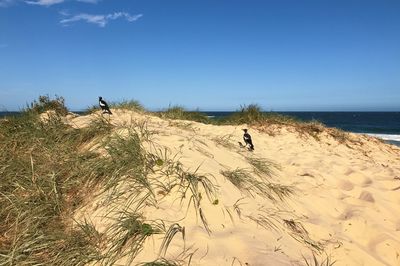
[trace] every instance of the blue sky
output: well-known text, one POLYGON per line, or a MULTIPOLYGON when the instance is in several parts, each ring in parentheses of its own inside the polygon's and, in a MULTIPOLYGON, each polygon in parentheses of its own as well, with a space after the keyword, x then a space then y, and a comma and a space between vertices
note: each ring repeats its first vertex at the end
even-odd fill
POLYGON ((102 96, 107 100, 137 99, 149 109, 160 109, 173 104, 203 110, 234 110, 244 104, 257 103, 267 110, 332 110, 400 110, 400 0, 314 0, 228 0, 56 0, 0 0, 0 110, 17 110, 43 94, 64 96, 71 110, 80 110, 97 103, 97 97, 102 96))

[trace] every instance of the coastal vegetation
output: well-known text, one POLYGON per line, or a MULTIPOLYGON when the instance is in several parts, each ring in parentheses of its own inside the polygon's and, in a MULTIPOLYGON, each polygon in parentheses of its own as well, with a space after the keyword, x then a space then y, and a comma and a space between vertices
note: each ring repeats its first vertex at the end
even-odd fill
MULTIPOLYGON (((246 219, 268 230, 287 234, 311 250, 314 257, 304 259, 306 265, 333 265, 334 261, 329 256, 324 259, 317 258, 324 252, 325 243, 312 239, 297 216, 279 207, 261 207, 255 212, 245 214, 240 198, 232 207, 223 205, 220 192, 222 188, 217 183, 217 174, 246 197, 262 199, 269 206, 284 206, 285 202, 296 195, 296 186, 289 184, 281 184, 276 180, 283 167, 272 160, 245 153, 232 144, 232 134, 213 136, 210 141, 219 147, 238 154, 247 166, 234 168, 225 167, 216 174, 203 173, 199 171, 200 165, 194 169, 185 168, 177 156, 153 141, 153 137, 158 132, 148 128, 146 121, 131 120, 118 126, 110 122, 108 118, 92 111, 90 122, 79 128, 65 122, 65 116, 69 114, 62 97, 51 98, 47 96, 42 96, 17 116, 8 117, 0 120, 0 174, 1 178, 0 185, 0 265, 85 265, 89 264, 114 265, 123 259, 126 264, 132 263, 143 250, 145 242, 156 237, 162 240, 156 260, 139 265, 189 265, 195 251, 186 250, 172 261, 165 257, 172 240, 180 235, 184 244, 186 240, 186 227, 177 221, 147 218, 144 209, 151 207, 157 208, 164 199, 171 198, 186 208, 185 213, 193 212, 208 235, 214 234, 207 211, 210 206, 221 206, 233 221, 235 212, 240 220, 246 219), (78 219, 76 215, 92 200, 102 196, 101 206, 109 210, 102 217, 109 222, 103 231, 90 219, 78 219)), ((164 119, 185 120, 217 125, 239 125, 246 124, 262 131, 265 126, 278 125, 294 128, 300 136, 306 135, 318 140, 320 135, 325 132, 342 143, 348 140, 346 133, 335 129, 328 129, 318 122, 305 123, 282 115, 262 112, 258 105, 249 105, 228 117, 212 119, 199 112, 189 112, 181 107, 172 107, 162 112, 148 112, 135 100, 110 105, 117 110, 125 109, 164 119)), ((194 149, 201 155, 214 160, 214 156, 206 150, 207 142, 192 137, 188 140, 194 149)), ((198 134, 192 127, 190 134, 198 134)))

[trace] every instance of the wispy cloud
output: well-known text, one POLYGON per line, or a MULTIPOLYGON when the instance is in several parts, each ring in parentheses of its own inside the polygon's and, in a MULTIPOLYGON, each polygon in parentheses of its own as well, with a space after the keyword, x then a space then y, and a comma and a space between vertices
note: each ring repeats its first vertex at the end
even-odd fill
MULTIPOLYGON (((48 6, 49 6, 62 3, 66 1, 67 0, 30 0, 26 0, 25 3, 33 5, 48 6)), ((101 1, 102 0, 77 0, 75 1, 81 2, 95 4, 101 1)), ((0 1, 11 2, 16 0, 0 0, 0 1)))
POLYGON ((79 2, 90 3, 95 4, 101 1, 102 0, 76 0, 79 2))
POLYGON ((25 1, 25 3, 33 5, 48 6, 50 6, 56 4, 62 3, 66 0, 38 0, 36 1, 25 1))
MULTIPOLYGON (((0 0, 0 7, 8 7, 18 2, 21 2, 32 5, 45 6, 49 6, 57 4, 59 4, 69 1, 67 0, 0 0)), ((92 4, 96 4, 102 1, 103 0, 76 0, 74 1, 92 4)))
POLYGON ((115 12, 110 14, 104 15, 95 15, 91 14, 83 13, 67 18, 61 20, 60 23, 64 25, 68 25, 74 22, 83 21, 90 23, 95 24, 101 27, 105 27, 110 20, 115 20, 121 18, 123 18, 129 22, 133 22, 136 21, 143 16, 142 14, 132 15, 128 13, 124 12, 115 12))
POLYGON ((0 0, 0 7, 7 7, 11 5, 17 1, 13 0, 0 0))

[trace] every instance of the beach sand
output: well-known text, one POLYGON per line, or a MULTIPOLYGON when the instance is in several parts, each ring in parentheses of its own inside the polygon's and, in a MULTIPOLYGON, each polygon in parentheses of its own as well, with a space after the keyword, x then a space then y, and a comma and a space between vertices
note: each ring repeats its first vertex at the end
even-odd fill
MULTIPOLYGON (((151 115, 124 110, 113 110, 113 115, 108 118, 115 127, 114 133, 125 137, 130 129, 151 133, 143 145, 149 153, 162 154, 180 162, 186 171, 205 176, 215 185, 217 192, 211 201, 202 189, 199 205, 208 225, 209 233, 189 196, 180 200, 175 187, 166 195, 155 188, 157 204, 149 204, 141 209, 146 220, 163 220, 166 225, 176 223, 185 228, 185 238, 179 233, 175 235, 162 257, 196 265, 305 265, 304 259, 310 260, 314 254, 320 262, 328 256, 339 265, 400 265, 400 148, 383 143, 374 138, 361 135, 349 134, 350 142, 340 143, 327 133, 322 133, 318 138, 299 134, 291 128, 283 126, 265 129, 250 128, 246 125, 232 126, 216 126, 187 121, 162 119, 151 115), (273 200, 267 195, 259 195, 240 190, 220 172, 237 170, 242 169, 258 180, 273 185, 292 188, 293 193, 281 200, 276 194, 273 200), (261 159, 272 164, 272 176, 254 173, 254 167, 248 162, 252 159, 261 159), (242 141, 243 128, 249 128, 255 147, 254 153, 239 147, 238 141, 242 141)), ((108 193, 99 194, 94 191, 93 195, 75 215, 76 221, 91 220, 99 232, 105 232, 113 224, 117 211, 129 207, 130 198, 120 199, 118 203, 110 203, 108 193)), ((131 264, 157 260, 163 235, 153 235, 145 241, 143 248, 131 264)), ((85 127, 100 114, 67 117, 67 122, 75 127, 85 127)), ((154 172, 154 179, 164 183, 166 177, 154 172)), ((118 260, 118 265, 130 263, 127 257, 118 260)), ((94 145, 86 148, 106 152, 94 145)), ((121 190, 127 189, 122 183, 121 190)))

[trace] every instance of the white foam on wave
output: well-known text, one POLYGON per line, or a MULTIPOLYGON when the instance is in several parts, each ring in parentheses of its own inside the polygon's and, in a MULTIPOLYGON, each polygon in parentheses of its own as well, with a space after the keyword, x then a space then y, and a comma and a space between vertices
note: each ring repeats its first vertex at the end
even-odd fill
POLYGON ((379 134, 369 133, 365 133, 365 134, 370 136, 379 138, 385 140, 399 141, 400 143, 400 135, 392 134, 379 134))

